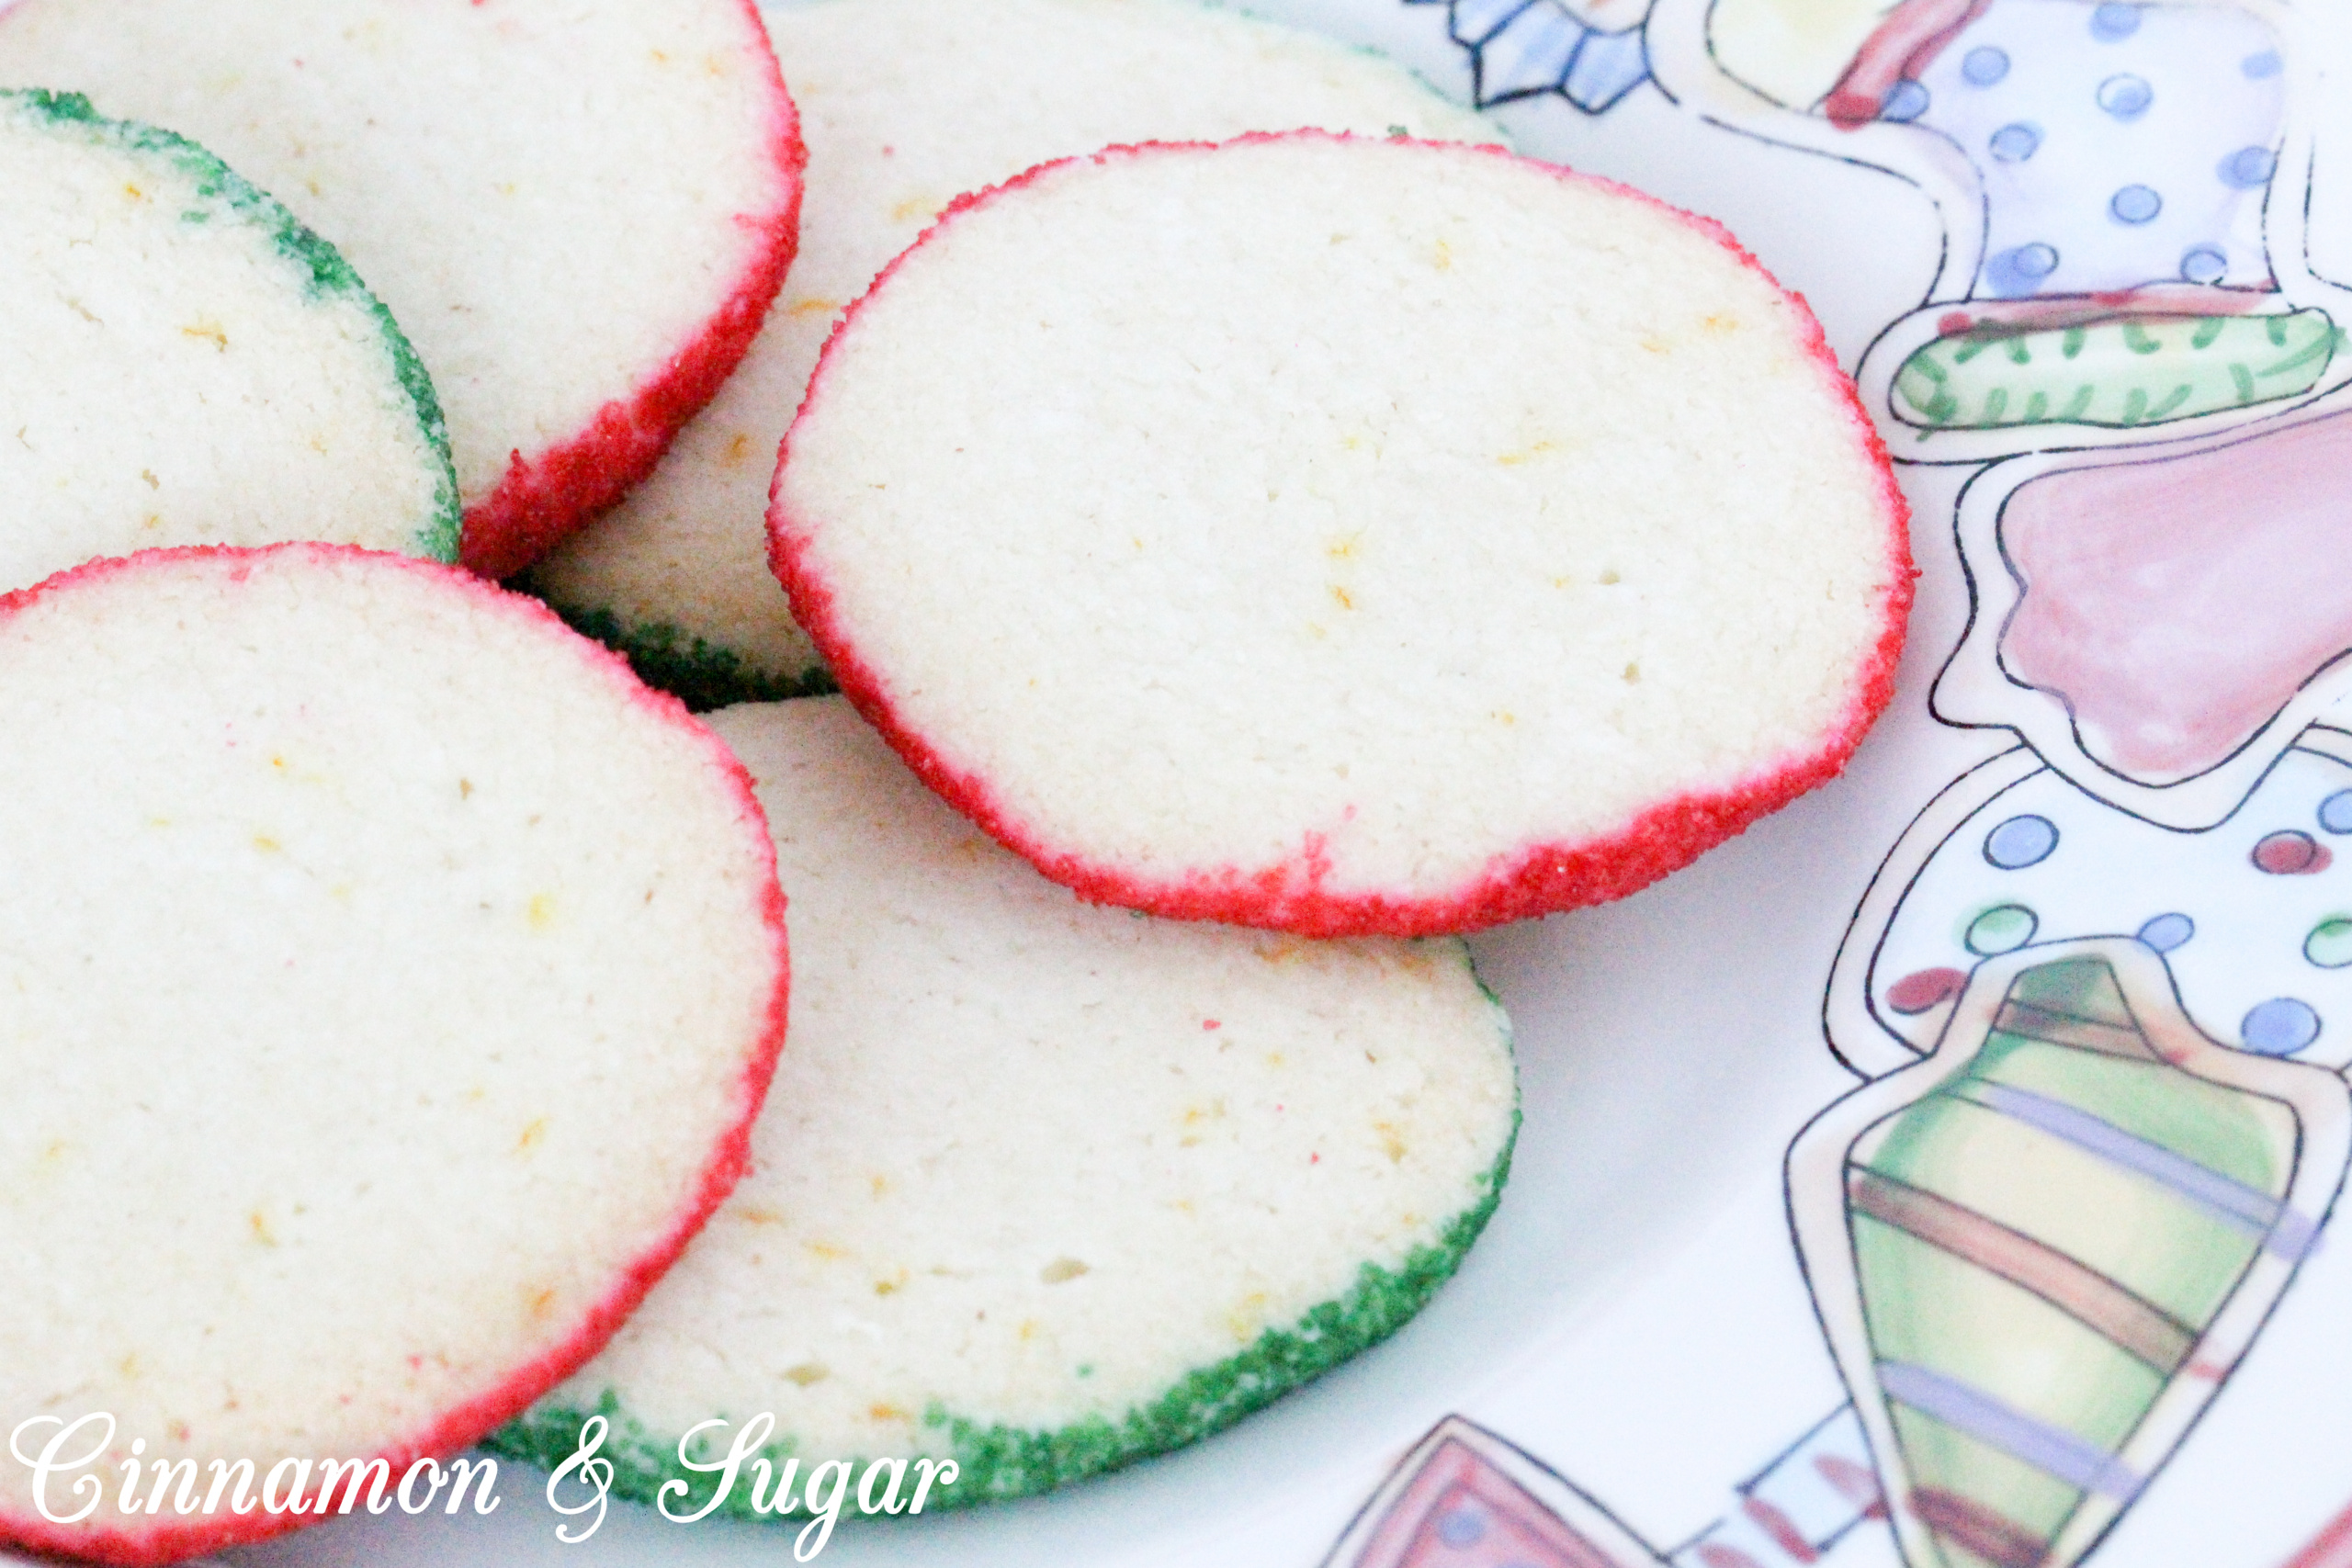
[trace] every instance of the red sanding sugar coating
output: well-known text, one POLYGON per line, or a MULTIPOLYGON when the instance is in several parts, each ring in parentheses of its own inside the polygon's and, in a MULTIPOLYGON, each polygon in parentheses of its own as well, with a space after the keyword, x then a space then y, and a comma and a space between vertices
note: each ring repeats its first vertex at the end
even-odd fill
MULTIPOLYGON (((959 766, 897 711, 888 673, 867 662, 813 551, 823 519, 796 515, 783 497, 797 425, 785 437, 769 518, 772 567, 848 698, 933 790, 1045 874, 1088 899, 1170 918, 1220 920, 1322 937, 1457 933, 1624 897, 1657 880, 1838 773, 1891 698, 1917 576, 1909 546, 1909 510, 1883 443, 1803 297, 1785 290, 1723 226, 1612 181, 1521 158, 1502 149, 1388 139, 1387 146, 1436 147, 1462 156, 1502 158, 1643 206, 1705 235, 1785 300, 1804 358, 1833 393, 1853 443, 1871 468, 1888 567, 1879 632, 1845 683, 1851 694, 1843 715, 1811 744, 1730 785, 1663 797, 1615 829, 1574 841, 1537 843, 1498 857, 1453 889, 1423 897, 1333 889, 1323 839, 1309 832, 1296 855, 1271 866, 1199 869, 1155 879, 1068 851, 1003 805, 985 776, 959 766)), ((1251 134, 1227 143, 1151 142, 1043 164, 1001 186, 957 198, 838 322, 811 378, 803 420, 823 397, 828 370, 861 313, 917 253, 938 243, 964 214, 1079 164, 1289 141, 1360 141, 1365 139, 1313 130, 1251 134)))
POLYGON ((460 563, 483 576, 498 580, 515 575, 611 506, 650 473, 683 427, 710 401, 750 349, 797 254, 807 152, 794 107, 754 0, 739 0, 740 10, 758 46, 752 51, 773 116, 766 143, 781 179, 784 200, 769 213, 737 215, 736 222, 756 237, 756 247, 735 288, 694 339, 682 345, 655 376, 628 397, 603 404, 587 429, 530 456, 514 450, 496 489, 465 508, 460 563))
POLYGON ((796 176, 792 208, 760 225, 768 237, 754 266, 697 338, 673 358, 658 378, 628 399, 606 402, 586 431, 528 459, 515 450, 497 488, 464 512, 460 550, 461 564, 488 579, 514 577, 616 503, 651 471, 681 429, 710 401, 749 349, 786 273, 797 249, 798 187, 796 176))
MULTIPOLYGON (((684 739, 730 800, 745 854, 755 862, 762 882, 759 915, 774 961, 774 983, 734 1091, 737 1109, 685 1190, 673 1223, 638 1256, 613 1266, 611 1286, 551 1347, 522 1364, 506 1368, 485 1389, 360 1458, 363 1464, 383 1458, 395 1483, 420 1459, 456 1455, 512 1418, 601 1350, 751 1168, 751 1133, 775 1072, 785 1038, 788 984, 784 896, 776 881, 774 845, 746 770, 675 698, 643 686, 620 657, 574 633, 541 604, 439 564, 337 545, 290 543, 255 548, 202 547, 149 551, 120 559, 99 559, 0 598, 0 637, 28 608, 109 578, 152 573, 186 578, 188 567, 219 567, 219 579, 232 584, 269 569, 416 575, 478 604, 483 614, 534 624, 611 689, 615 700, 638 707, 684 739)), ((133 1531, 100 1525, 67 1526, 0 1509, 0 1542, 131 1568, 174 1562, 198 1553, 270 1538, 318 1521, 310 1515, 258 1507, 240 1516, 224 1504, 217 1512, 150 1512, 148 1527, 133 1531)))

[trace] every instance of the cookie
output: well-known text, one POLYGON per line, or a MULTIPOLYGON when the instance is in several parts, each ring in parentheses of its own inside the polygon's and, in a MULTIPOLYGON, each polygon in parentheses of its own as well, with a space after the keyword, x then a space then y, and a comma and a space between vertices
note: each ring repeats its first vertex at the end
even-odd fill
POLYGON ((598 1348, 737 1179, 784 1029, 785 946, 772 850, 742 773, 706 729, 537 605, 447 567, 322 545, 157 552, 87 566, 0 602, 0 875, 40 893, 0 914, 0 976, 10 995, 0 1142, 12 1197, 0 1214, 16 1307, 0 1325, 0 1397, 17 1451, 74 1461, 44 1485, 28 1465, 0 1468, 0 1541, 111 1562, 158 1562, 291 1529, 362 1499, 376 1459, 382 1502, 419 1457, 449 1455, 514 1414, 598 1348), (75 1517, 94 1466, 106 1495, 75 1517))
POLYGON ((0 14, 0 84, 85 91, 106 113, 132 116, 200 141, 286 204, 345 254, 410 332, 447 408, 465 519, 463 561, 492 577, 514 573, 648 472, 673 434, 716 391, 756 333, 793 253, 801 152, 791 106, 751 0, 605 0, 556 10, 518 0, 341 0, 322 5, 154 6, 137 0, 24 0, 0 14))
MULTIPOLYGON (((780 1511, 824 1489, 822 1464, 932 1460, 925 1509, 1041 1491, 1187 1441, 1232 1421, 1394 1330, 1449 1276, 1497 1201, 1517 1118, 1507 1024, 1455 941, 1329 942, 1147 919, 1083 905, 995 845, 921 787, 838 697, 727 709, 711 719, 756 779, 794 898, 794 1039, 753 1139, 754 1171, 611 1347, 496 1441, 502 1451, 560 1465, 599 1414, 621 1493, 684 1515, 780 1511), (721 1457, 748 1432, 769 1470, 742 1469, 728 1489, 678 1463, 680 1440, 708 1421, 697 1442, 721 1457)), ((888 1494, 901 1512, 926 1472, 907 1469, 888 1494)))
POLYGON ((1462 931, 1630 893, 1836 773, 1887 698, 1912 587, 1905 509, 1878 442, 1806 311, 1713 226, 1613 186, 1489 149, 1299 132, 1221 144, 1137 147, 1047 166, 957 209, 876 283, 830 344, 785 448, 771 515, 775 566, 845 691, 935 787, 1056 879, 1107 902, 1322 934, 1462 931))
POLYGON ((101 118, 78 96, 0 91, 0 186, 8 192, 9 219, 0 231, 0 427, 13 433, 9 461, 0 465, 0 588, 28 587, 64 567, 160 546, 322 539, 450 559, 458 546, 457 491, 441 415, 431 384, 401 330, 335 250, 205 151, 164 131, 101 118))
POLYGON ((627 652, 641 674, 700 706, 799 694, 831 682, 765 566, 764 511, 776 447, 832 324, 888 261, 911 243, 952 197, 1009 178, 1035 164, 1114 144, 1157 139, 1213 139, 1298 126, 1476 141, 1496 139, 1490 124, 1451 105, 1388 62, 1319 37, 1182 0, 979 0, 947 7, 920 0, 833 0, 775 12, 768 22, 800 111, 810 156, 805 240, 787 289, 743 366, 643 487, 535 569, 531 583, 574 623, 627 652))

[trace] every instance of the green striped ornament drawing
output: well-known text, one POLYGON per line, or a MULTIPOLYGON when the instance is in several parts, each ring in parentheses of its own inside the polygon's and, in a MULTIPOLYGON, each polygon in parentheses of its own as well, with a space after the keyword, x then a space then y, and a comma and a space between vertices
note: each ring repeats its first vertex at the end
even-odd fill
POLYGON ((1978 966, 1930 1055, 1838 1101, 1799 1137, 1788 1166, 1792 1218, 1825 1327, 1874 1452, 1901 1547, 1911 1568, 2070 1568, 2098 1543, 2175 1449, 2243 1356, 2314 1240, 2352 1160, 2352 1090, 2328 1068, 2262 1057, 2214 1044, 2188 1020, 2160 953, 2132 939, 2102 938, 2025 947, 1978 966))

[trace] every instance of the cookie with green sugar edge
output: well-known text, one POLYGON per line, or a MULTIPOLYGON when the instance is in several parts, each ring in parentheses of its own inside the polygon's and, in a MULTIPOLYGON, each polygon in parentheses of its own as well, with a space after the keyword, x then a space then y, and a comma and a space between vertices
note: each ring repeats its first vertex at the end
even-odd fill
POLYGON ((549 606, 576 631, 607 645, 627 660, 639 679, 681 699, 691 711, 701 713, 741 703, 777 701, 833 693, 839 688, 820 661, 797 676, 764 673, 736 649, 714 643, 672 623, 628 624, 609 609, 581 609, 552 602, 549 606))
MULTIPOLYGON (((716 1478, 682 1466, 678 1445, 697 1424, 726 1419, 696 1442, 721 1459, 745 1423, 767 1413, 771 1467, 929 1458, 959 1467, 930 1488, 925 1511, 1043 1492, 1198 1439, 1339 1364, 1398 1328, 1450 1279, 1498 1202, 1519 1122, 1507 1021, 1455 939, 1326 942, 1151 919, 1080 903, 986 840, 924 789, 836 697, 727 709, 710 721, 752 773, 794 896, 795 1038, 753 1136, 753 1173, 605 1352, 492 1439, 497 1451, 553 1469, 577 1451, 583 1423, 602 1415, 618 1494, 652 1503, 672 1481, 673 1517, 711 1501, 716 1478)), ((778 1517, 772 1474, 756 1510, 748 1472, 712 1511, 778 1517)))
POLYGON ((0 89, 0 184, 10 192, 11 221, 0 238, 0 288, 10 306, 0 324, 0 422, 18 433, 19 458, 0 471, 0 510, 12 523, 0 543, 0 588, 23 587, 83 560, 159 546, 324 540, 450 561, 458 548, 459 502, 446 425, 432 383, 398 324, 334 247, 204 148, 167 130, 104 116, 81 94, 0 89))
MULTIPOLYGON (((733 700, 764 700, 832 682, 769 571, 763 518, 778 442, 801 399, 811 367, 841 310, 960 193, 1001 182, 1038 163, 1120 142, 1223 139, 1245 132, 1302 126, 1465 141, 1499 141, 1496 125, 1448 101, 1386 58, 1306 31, 1180 0, 826 0, 771 10, 768 28, 798 107, 810 157, 802 247, 775 310, 737 374, 685 431, 645 485, 537 565, 528 583, 580 626, 600 610, 622 628, 611 640, 655 684, 667 684, 669 666, 639 659, 645 639, 669 637, 736 656, 744 678, 739 685, 668 687, 692 704, 720 689, 733 700)), ((707 671, 688 668, 678 678, 696 683, 707 671)))
POLYGON ((2342 333, 2323 310, 2308 309, 2285 313, 2228 317, 2135 317, 2028 331, 1996 325, 1939 339, 1914 351, 1896 376, 1893 407, 1904 423, 1926 428, 2014 428, 2061 423, 2123 429, 2167 423, 2302 396, 2318 383, 2340 345, 2342 333))
MULTIPOLYGON (((947 1433, 957 1478, 933 1485, 925 1508, 959 1507, 1046 1492, 1181 1447, 1218 1431, 1385 1339, 1418 1313, 1454 1273, 1499 1201, 1510 1166, 1509 1143, 1489 1174, 1485 1198, 1454 1219, 1439 1244, 1418 1248, 1395 1271, 1367 1262, 1345 1298, 1318 1304, 1288 1328, 1268 1329, 1251 1348, 1222 1362, 1188 1374, 1164 1395, 1115 1419, 1099 1416, 1055 1431, 985 1426, 936 1404, 923 1412, 923 1426, 947 1433)), ((538 1408, 492 1435, 484 1446, 506 1457, 552 1471, 579 1450, 582 1426, 595 1415, 606 1418, 609 1432, 597 1452, 615 1461, 615 1494, 655 1505, 662 1483, 686 1477, 676 1463, 677 1446, 659 1443, 629 1415, 616 1391, 607 1390, 593 1410, 538 1408)), ((713 1512, 741 1518, 806 1517, 810 1511, 799 1493, 781 1513, 757 1509, 746 1476, 721 1499, 713 1512)), ((708 1476, 694 1479, 686 1496, 673 1499, 673 1512, 694 1512, 708 1500, 718 1483, 708 1476)), ((792 1454, 785 1445, 770 1444, 762 1452, 778 1469, 792 1454)), ((724 1456, 725 1445, 702 1444, 697 1450, 704 1462, 724 1456)), ((890 1455, 850 1460, 853 1472, 861 1475, 874 1460, 890 1455)))

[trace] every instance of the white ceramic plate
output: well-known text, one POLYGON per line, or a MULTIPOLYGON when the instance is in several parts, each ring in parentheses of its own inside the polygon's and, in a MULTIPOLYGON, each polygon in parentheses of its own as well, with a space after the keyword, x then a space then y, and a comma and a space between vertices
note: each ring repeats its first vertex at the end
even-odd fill
MULTIPOLYGON (((2107 245, 2105 288, 2158 242, 2098 227, 2145 208, 2121 186, 2165 186, 2173 216, 2222 235, 2227 284, 2274 274, 2283 295, 2233 296, 2196 280, 2212 265, 2186 259, 2188 311, 2310 305, 2348 321, 2323 271, 2347 218, 2294 159, 2329 138, 2324 85, 2351 55, 2335 21, 2274 3, 2097 6, 2090 0, 1993 0, 1941 53, 1896 61, 1878 112, 1849 129, 1773 103, 1734 73, 1823 89, 1885 63, 1864 41, 1883 0, 1659 0, 1645 24, 1637 0, 1265 0, 1252 8, 1388 51, 1462 99, 1483 91, 1524 151, 1616 177, 1724 221, 1819 311, 1844 364, 1862 367, 1896 455, 1949 461, 1905 468, 1924 581, 1895 705, 1845 777, 1659 886, 1616 906, 1490 933, 1475 945, 1518 1024, 1526 1118, 1510 1190, 1461 1276, 1395 1340, 1217 1438, 1057 1496, 887 1525, 842 1524, 824 1561, 967 1568, 1045 1562, 1309 1567, 1324 1559, 1421 1436, 1451 1414, 1477 1424, 1463 1439, 1520 1488, 1456 1493, 1405 1547, 1365 1557, 1374 1510, 1336 1561, 1490 1568, 1639 1559, 1639 1540, 1690 1568, 1899 1562, 1861 1432, 1888 1430, 1869 1369, 1849 1366, 1871 1421, 1859 1424, 1819 1320, 1852 1325, 1854 1303, 1812 1298, 1791 1236, 1782 1156, 1800 1128, 1858 1085, 1825 1038, 1825 1004, 1841 1052, 1878 1071, 1933 1042, 1940 1015, 1885 1012, 1904 975, 1876 975, 1879 931, 1925 878, 1921 864, 1973 852, 1973 796, 1905 829, 1949 785, 2028 733, 2052 736, 2051 694, 1993 677, 1995 728, 1952 728, 1930 715, 1929 688, 1968 628, 1973 600, 1953 534, 1962 489, 1996 457, 2042 451, 2039 470, 2312 413, 2352 360, 2339 355, 2296 398, 2128 428, 2059 424, 1905 423, 1892 400, 1908 354, 2039 262, 2012 232, 2048 217, 2070 267, 2107 245), (2048 170, 2081 122, 2086 139, 2141 123, 2175 137, 2122 175, 2103 141, 2049 190, 2031 186, 1983 130, 2029 123, 2048 170), (2274 166, 2198 205, 2176 188, 2218 177, 2196 128, 2241 123, 2274 166), (2279 70, 2237 46, 2249 28, 2278 39, 2279 70), (2041 95, 2009 111, 1966 96, 2011 87, 2041 95), (1536 1514, 1581 1530, 1596 1555, 1579 1559, 1536 1514), (1623 1521, 1616 1534, 1560 1477, 1623 1521)), ((2352 1378, 2338 1324, 2352 1323, 2352 1258, 2321 1247, 2272 1313, 2238 1308, 2261 1332, 2183 1443, 2143 1465, 2120 1523, 2094 1544, 2099 1564, 2335 1568, 2348 1549, 2296 1559, 2352 1498, 2338 1436, 2352 1378)), ((345 1522, 228 1555, 237 1564, 720 1564, 786 1560, 785 1530, 709 1523, 682 1528, 621 1505, 585 1545, 560 1545, 537 1475, 509 1465, 492 1516, 345 1522)), ((2259 866, 2237 879, 2183 870, 2176 899, 2209 947, 2235 944, 2278 874, 2259 866)), ((1996 1339, 1988 1354, 2028 1395, 2074 1375, 2042 1341, 1996 1339)), ((2131 815, 2083 750, 2043 740, 2061 776, 2086 787, 2079 812, 2131 815)), ((2172 837, 2065 873, 2098 888, 2128 853, 2158 887, 2172 837)), ((1924 1483, 1883 1454, 1917 1560, 1924 1483)), ((2042 921, 2031 941, 2134 933, 2129 910, 2081 930, 2042 921)), ((2296 697, 2298 715, 2324 714, 2331 674, 2296 697)), ((2352 1014, 2318 1024, 2325 1054, 2352 1034, 2352 1014)), ((2235 1046, 2241 1020, 2197 1016, 2205 1032, 2235 1046)), ((1973 931, 1971 908, 1909 916, 1973 931)), ((2247 947, 2245 956, 2295 979, 2291 960, 2247 947)), ((2159 1254, 2168 1233, 2119 1213, 2159 1254)), ((1986 955, 1955 934, 1956 970, 1986 955)))

